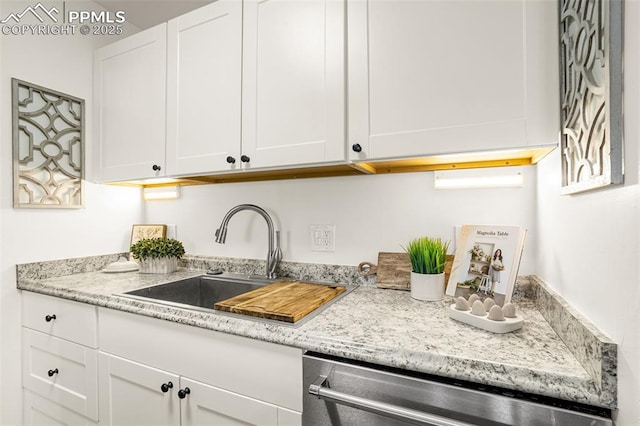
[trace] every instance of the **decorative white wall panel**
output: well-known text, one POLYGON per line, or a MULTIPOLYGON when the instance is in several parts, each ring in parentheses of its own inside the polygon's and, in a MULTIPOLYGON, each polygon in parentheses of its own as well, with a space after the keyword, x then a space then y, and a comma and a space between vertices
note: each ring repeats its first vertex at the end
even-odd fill
POLYGON ((623 182, 622 88, 622 0, 596 0, 592 1, 560 0, 560 34, 561 86, 562 106, 561 110, 562 130, 561 151, 562 155, 563 193, 574 193, 623 182))
POLYGON ((14 201, 14 207, 43 208, 79 208, 83 206, 84 148, 84 100, 17 79, 12 79, 13 115, 14 201))

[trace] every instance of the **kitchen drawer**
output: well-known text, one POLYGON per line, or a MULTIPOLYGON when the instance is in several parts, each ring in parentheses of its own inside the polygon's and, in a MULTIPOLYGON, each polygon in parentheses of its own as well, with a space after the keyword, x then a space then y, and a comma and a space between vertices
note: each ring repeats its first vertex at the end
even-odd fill
POLYGON ((90 305, 35 293, 22 291, 22 325, 48 334, 88 346, 92 348, 97 348, 97 308, 90 305))
POLYGON ((57 426, 93 426, 99 424, 40 396, 29 391, 23 390, 23 426, 42 426, 46 425, 57 426))
POLYGON ((94 420, 98 420, 97 350, 73 343, 22 327, 23 355, 22 378, 23 387, 60 405, 94 420))

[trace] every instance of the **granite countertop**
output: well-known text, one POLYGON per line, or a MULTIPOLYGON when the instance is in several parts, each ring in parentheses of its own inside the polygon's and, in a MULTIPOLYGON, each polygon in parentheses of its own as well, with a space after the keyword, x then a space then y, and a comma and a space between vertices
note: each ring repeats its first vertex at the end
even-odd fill
POLYGON ((188 310, 123 297, 116 294, 147 286, 203 274, 203 269, 182 269, 168 275, 131 273, 109 274, 96 271, 41 278, 36 274, 18 273, 18 288, 100 306, 266 341, 337 356, 490 385, 604 407, 615 407, 615 390, 613 395, 585 368, 545 319, 532 300, 520 299, 517 304, 518 314, 525 319, 524 328, 507 334, 495 334, 449 319, 448 312, 450 300, 436 303, 413 300, 408 292, 361 286, 300 326, 292 327, 210 312, 188 310))

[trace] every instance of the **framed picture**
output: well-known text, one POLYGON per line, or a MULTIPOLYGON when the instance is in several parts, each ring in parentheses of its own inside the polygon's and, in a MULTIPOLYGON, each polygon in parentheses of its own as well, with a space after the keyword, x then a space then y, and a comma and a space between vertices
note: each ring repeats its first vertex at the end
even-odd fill
MULTIPOLYGON (((132 230, 130 245, 134 244, 142 239, 155 238, 161 238, 166 237, 167 231, 167 225, 161 224, 140 224, 136 225, 133 225, 132 230)), ((134 260, 130 256, 130 260, 134 260)))

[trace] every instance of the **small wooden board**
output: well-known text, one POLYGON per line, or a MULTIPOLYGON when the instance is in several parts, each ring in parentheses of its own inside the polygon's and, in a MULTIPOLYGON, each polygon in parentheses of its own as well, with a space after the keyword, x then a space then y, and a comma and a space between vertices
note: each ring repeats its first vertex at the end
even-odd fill
MULTIPOLYGON (((380 252, 378 256, 376 287, 383 288, 403 290, 410 290, 411 263, 406 253, 398 253, 380 252)), ((449 275, 451 271, 454 255, 447 255, 445 266, 445 286, 448 281, 449 275)))
POLYGON ((339 295, 347 289, 343 286, 336 286, 324 285, 295 281, 278 281, 260 288, 214 304, 214 309, 222 311, 294 323, 307 315, 325 303, 339 295))

